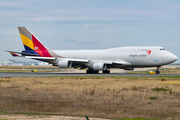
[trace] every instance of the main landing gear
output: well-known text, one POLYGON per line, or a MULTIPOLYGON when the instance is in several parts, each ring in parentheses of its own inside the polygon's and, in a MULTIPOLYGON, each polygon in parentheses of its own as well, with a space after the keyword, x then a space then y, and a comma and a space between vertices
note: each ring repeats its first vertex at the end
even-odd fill
POLYGON ((110 70, 103 70, 103 72, 102 70, 103 74, 109 74, 110 72, 110 70))
MULTIPOLYGON (((88 74, 98 74, 99 72, 100 71, 95 71, 90 69, 85 72, 88 74)), ((109 74, 110 72, 110 70, 103 70, 102 73, 105 74, 109 74)))
POLYGON ((158 66, 155 72, 157 74, 159 74, 160 73, 159 68, 158 66))
POLYGON ((99 72, 100 71, 88 70, 85 72, 88 74, 98 74, 99 72))

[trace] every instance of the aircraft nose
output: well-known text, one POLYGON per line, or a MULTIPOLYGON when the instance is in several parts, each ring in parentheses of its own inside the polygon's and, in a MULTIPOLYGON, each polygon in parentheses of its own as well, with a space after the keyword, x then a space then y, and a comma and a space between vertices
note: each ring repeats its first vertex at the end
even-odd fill
POLYGON ((173 62, 177 60, 179 58, 177 56, 173 54, 172 57, 171 57, 173 62))
POLYGON ((166 52, 166 53, 163 60, 164 60, 165 63, 168 64, 175 62, 178 58, 177 56, 169 52, 166 52))
POLYGON ((171 62, 175 62, 178 58, 177 56, 171 53, 170 52, 169 58, 171 62))

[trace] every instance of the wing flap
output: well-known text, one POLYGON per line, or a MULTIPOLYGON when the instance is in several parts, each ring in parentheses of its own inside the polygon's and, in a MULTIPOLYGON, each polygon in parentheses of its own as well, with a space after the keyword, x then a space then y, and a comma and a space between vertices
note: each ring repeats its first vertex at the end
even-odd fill
MULTIPOLYGON (((89 60, 79 59, 66 59, 72 62, 76 62, 87 63, 89 62, 89 60)), ((63 59, 62 57, 61 59, 63 59)))
POLYGON ((116 62, 112 62, 112 64, 116 64, 123 65, 132 65, 128 62, 124 61, 114 61, 116 62))

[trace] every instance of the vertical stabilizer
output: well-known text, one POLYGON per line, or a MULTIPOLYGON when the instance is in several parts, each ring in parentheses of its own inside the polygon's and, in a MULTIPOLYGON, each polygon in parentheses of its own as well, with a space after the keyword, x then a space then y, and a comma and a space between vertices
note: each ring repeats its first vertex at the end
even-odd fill
POLYGON ((49 53, 48 49, 39 41, 37 37, 34 37, 36 36, 25 27, 18 27, 21 38, 26 52, 32 52, 30 53, 34 52, 34 54, 39 54, 39 56, 46 57, 52 57, 49 53))

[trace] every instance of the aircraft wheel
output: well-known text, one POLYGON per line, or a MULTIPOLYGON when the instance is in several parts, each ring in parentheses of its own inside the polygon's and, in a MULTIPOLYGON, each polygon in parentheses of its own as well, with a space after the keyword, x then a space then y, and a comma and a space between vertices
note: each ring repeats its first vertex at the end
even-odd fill
POLYGON ((103 70, 103 74, 109 74, 111 72, 108 70, 103 70))
POLYGON ((89 70, 87 70, 86 73, 89 74, 92 72, 89 70))
POLYGON ((85 72, 88 74, 98 74, 99 72, 100 71, 88 70, 85 72))
POLYGON ((98 71, 94 71, 94 73, 98 74, 100 72, 98 71))
POLYGON ((156 70, 155 73, 158 74, 161 72, 158 70, 156 70))

